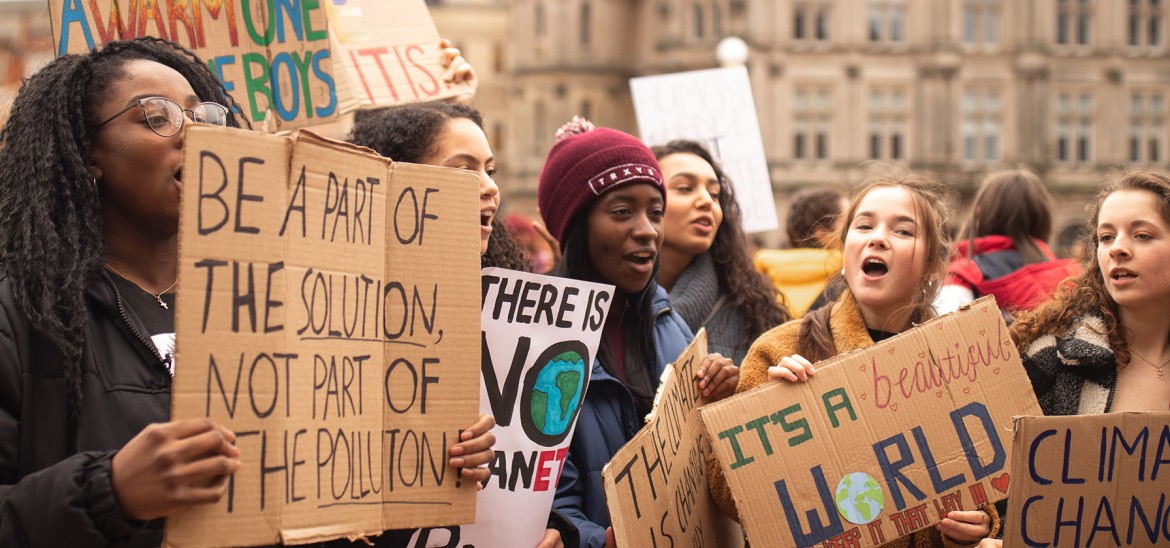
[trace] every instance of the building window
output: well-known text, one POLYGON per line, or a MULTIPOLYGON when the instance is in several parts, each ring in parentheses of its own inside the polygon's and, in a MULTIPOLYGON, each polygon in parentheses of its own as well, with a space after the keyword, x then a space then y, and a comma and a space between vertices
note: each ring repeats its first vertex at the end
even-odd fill
POLYGON ((1130 96, 1130 118, 1129 161, 1135 164, 1155 164, 1163 161, 1165 155, 1163 151, 1165 144, 1164 105, 1164 95, 1157 93, 1135 93, 1130 96))
POLYGON ((504 134, 505 136, 505 126, 503 122, 498 121, 493 124, 493 135, 491 143, 495 150, 506 150, 504 134))
POLYGON ((797 0, 793 7, 793 35, 795 40, 809 40, 824 41, 828 40, 828 12, 829 8, 827 0, 797 0))
POLYGON ((591 101, 587 100, 583 100, 580 105, 579 116, 587 120, 593 121, 592 108, 591 101))
POLYGON ((1058 44, 1066 45, 1070 44, 1085 45, 1090 44, 1091 24, 1092 13, 1090 0, 1057 0, 1057 33, 1056 40, 1058 44))
POLYGON ((589 46, 591 39, 591 7, 589 3, 585 1, 580 8, 580 44, 583 46, 589 46))
POLYGON ((533 119, 534 123, 533 153, 538 154, 543 154, 547 143, 551 136, 547 134, 547 115, 544 103, 539 100, 534 106, 534 115, 533 119))
POLYGON ((1000 93, 994 90, 969 90, 964 93, 962 105, 962 160, 968 163, 995 163, 1001 161, 1002 109, 1000 93))
POLYGON ((963 43, 970 45, 977 45, 982 44, 989 45, 998 43, 999 37, 999 21, 1000 13, 998 0, 964 0, 962 24, 963 43))
POLYGON ((827 160, 829 156, 829 130, 831 119, 831 94, 827 88, 806 88, 797 90, 794 105, 794 116, 795 122, 793 140, 793 157, 797 160, 827 160))
POLYGON ((701 3, 697 2, 693 4, 694 28, 694 37, 701 40, 704 36, 704 11, 701 3))
POLYGON ((869 0, 868 9, 868 32, 869 40, 874 43, 883 42, 899 43, 905 40, 905 29, 906 13, 905 0, 869 0))
POLYGON ((1128 0, 1127 33, 1127 42, 1129 46, 1138 47, 1155 47, 1161 45, 1161 28, 1163 19, 1161 11, 1162 7, 1162 0, 1128 0))
POLYGON ((905 149, 908 114, 906 92, 901 89, 875 89, 870 92, 869 103, 869 120, 870 124, 869 143, 869 158, 875 160, 897 161, 905 159, 905 149))
POLYGON ((1056 107, 1057 115, 1057 134, 1056 153, 1057 161, 1064 163, 1086 163, 1091 161, 1092 155, 1092 133, 1094 113, 1092 96, 1087 93, 1074 94, 1065 92, 1059 94, 1056 107))
POLYGON ((546 33, 546 23, 545 6, 541 3, 537 3, 534 8, 534 23, 535 33, 537 37, 543 37, 546 33))

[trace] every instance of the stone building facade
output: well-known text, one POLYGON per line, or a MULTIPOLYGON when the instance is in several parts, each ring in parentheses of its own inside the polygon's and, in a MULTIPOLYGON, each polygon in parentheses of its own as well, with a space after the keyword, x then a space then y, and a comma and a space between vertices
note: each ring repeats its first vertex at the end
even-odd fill
MULTIPOLYGON (((1085 198, 1113 170, 1135 167, 1167 168, 1170 153, 1165 112, 1170 75, 1166 2, 1157 0, 614 0, 481 0, 510 15, 495 52, 508 57, 495 75, 509 99, 502 111, 483 103, 502 170, 500 182, 512 210, 532 213, 538 174, 556 127, 574 115, 585 115, 600 124, 637 132, 628 84, 630 77, 714 67, 716 45, 723 36, 741 36, 751 48, 747 62, 778 206, 783 217, 785 199, 792 189, 814 184, 853 185, 862 180, 871 161, 890 162, 935 173, 968 197, 988 171, 1024 165, 1039 171, 1056 192, 1062 222, 1078 217, 1085 198)), ((456 37, 472 34, 467 27, 446 27, 436 14, 442 33, 456 37)), ((434 11, 461 9, 456 1, 439 1, 434 11)))

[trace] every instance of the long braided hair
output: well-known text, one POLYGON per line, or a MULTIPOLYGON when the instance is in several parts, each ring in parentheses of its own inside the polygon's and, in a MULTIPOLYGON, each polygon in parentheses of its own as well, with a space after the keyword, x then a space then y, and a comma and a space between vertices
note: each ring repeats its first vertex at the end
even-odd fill
MULTIPOLYGON (((234 111, 234 104, 221 84, 197 56, 176 44, 155 38, 113 42, 94 52, 59 57, 23 83, 0 135, 0 249, 0 264, 9 279, 16 304, 36 329, 61 351, 72 416, 76 418, 81 406, 81 358, 87 320, 85 291, 88 282, 105 264, 107 255, 98 187, 87 169, 91 163, 88 148, 96 130, 95 107, 105 100, 114 83, 124 76, 124 64, 131 60, 149 60, 168 66, 183 75, 201 100, 219 102, 234 111)), ((229 124, 238 128, 239 120, 229 112, 229 124)))

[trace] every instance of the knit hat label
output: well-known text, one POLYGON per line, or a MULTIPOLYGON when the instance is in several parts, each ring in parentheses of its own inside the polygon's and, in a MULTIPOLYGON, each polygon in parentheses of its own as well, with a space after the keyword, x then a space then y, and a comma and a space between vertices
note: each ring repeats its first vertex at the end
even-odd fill
POLYGON ((656 184, 658 179, 656 168, 645 164, 631 163, 612 167, 606 170, 589 180, 589 185, 595 195, 599 195, 609 187, 640 178, 652 178, 656 184))

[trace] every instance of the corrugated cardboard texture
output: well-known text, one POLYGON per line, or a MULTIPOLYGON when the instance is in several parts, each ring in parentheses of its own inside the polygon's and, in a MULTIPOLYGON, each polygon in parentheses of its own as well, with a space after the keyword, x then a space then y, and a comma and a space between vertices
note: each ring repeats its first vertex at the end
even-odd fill
POLYGON ((392 163, 362 149, 302 132, 292 137, 277 137, 233 129, 198 126, 186 130, 180 244, 176 372, 173 394, 173 418, 209 417, 237 432, 243 467, 233 476, 227 496, 217 504, 195 508, 167 519, 167 543, 172 546, 245 546, 278 542, 299 543, 378 534, 386 529, 466 523, 475 519, 475 488, 447 465, 446 449, 456 442, 460 428, 475 421, 479 404, 479 281, 478 178, 466 171, 392 163))
POLYGON ((948 510, 970 509, 1006 497, 1012 438, 1009 429, 1014 415, 1041 413, 1014 345, 993 298, 985 297, 959 312, 936 319, 865 349, 820 362, 815 377, 806 383, 774 382, 736 397, 701 408, 701 415, 734 495, 750 542, 756 546, 808 546, 813 544, 875 546, 937 523, 948 510))
POLYGON ((743 545, 740 527, 719 511, 707 490, 707 460, 712 447, 699 419, 698 407, 707 403, 692 379, 707 353, 707 335, 702 328, 682 355, 664 371, 654 407, 643 429, 615 455, 602 471, 605 493, 617 545, 625 547, 678 546, 715 546, 726 548, 743 545))
POLYGON ((347 0, 339 4, 328 3, 331 45, 334 52, 341 111, 348 112, 361 108, 380 107, 403 103, 443 99, 475 91, 465 83, 454 85, 443 82, 442 51, 438 46, 440 38, 424 0, 347 0))
POLYGON ((1097 415, 1053 417, 1033 416, 1017 417, 1012 464, 1010 494, 1004 534, 1005 546, 1089 547, 1094 546, 1158 546, 1170 543, 1170 414, 1163 413, 1121 413, 1097 415))

